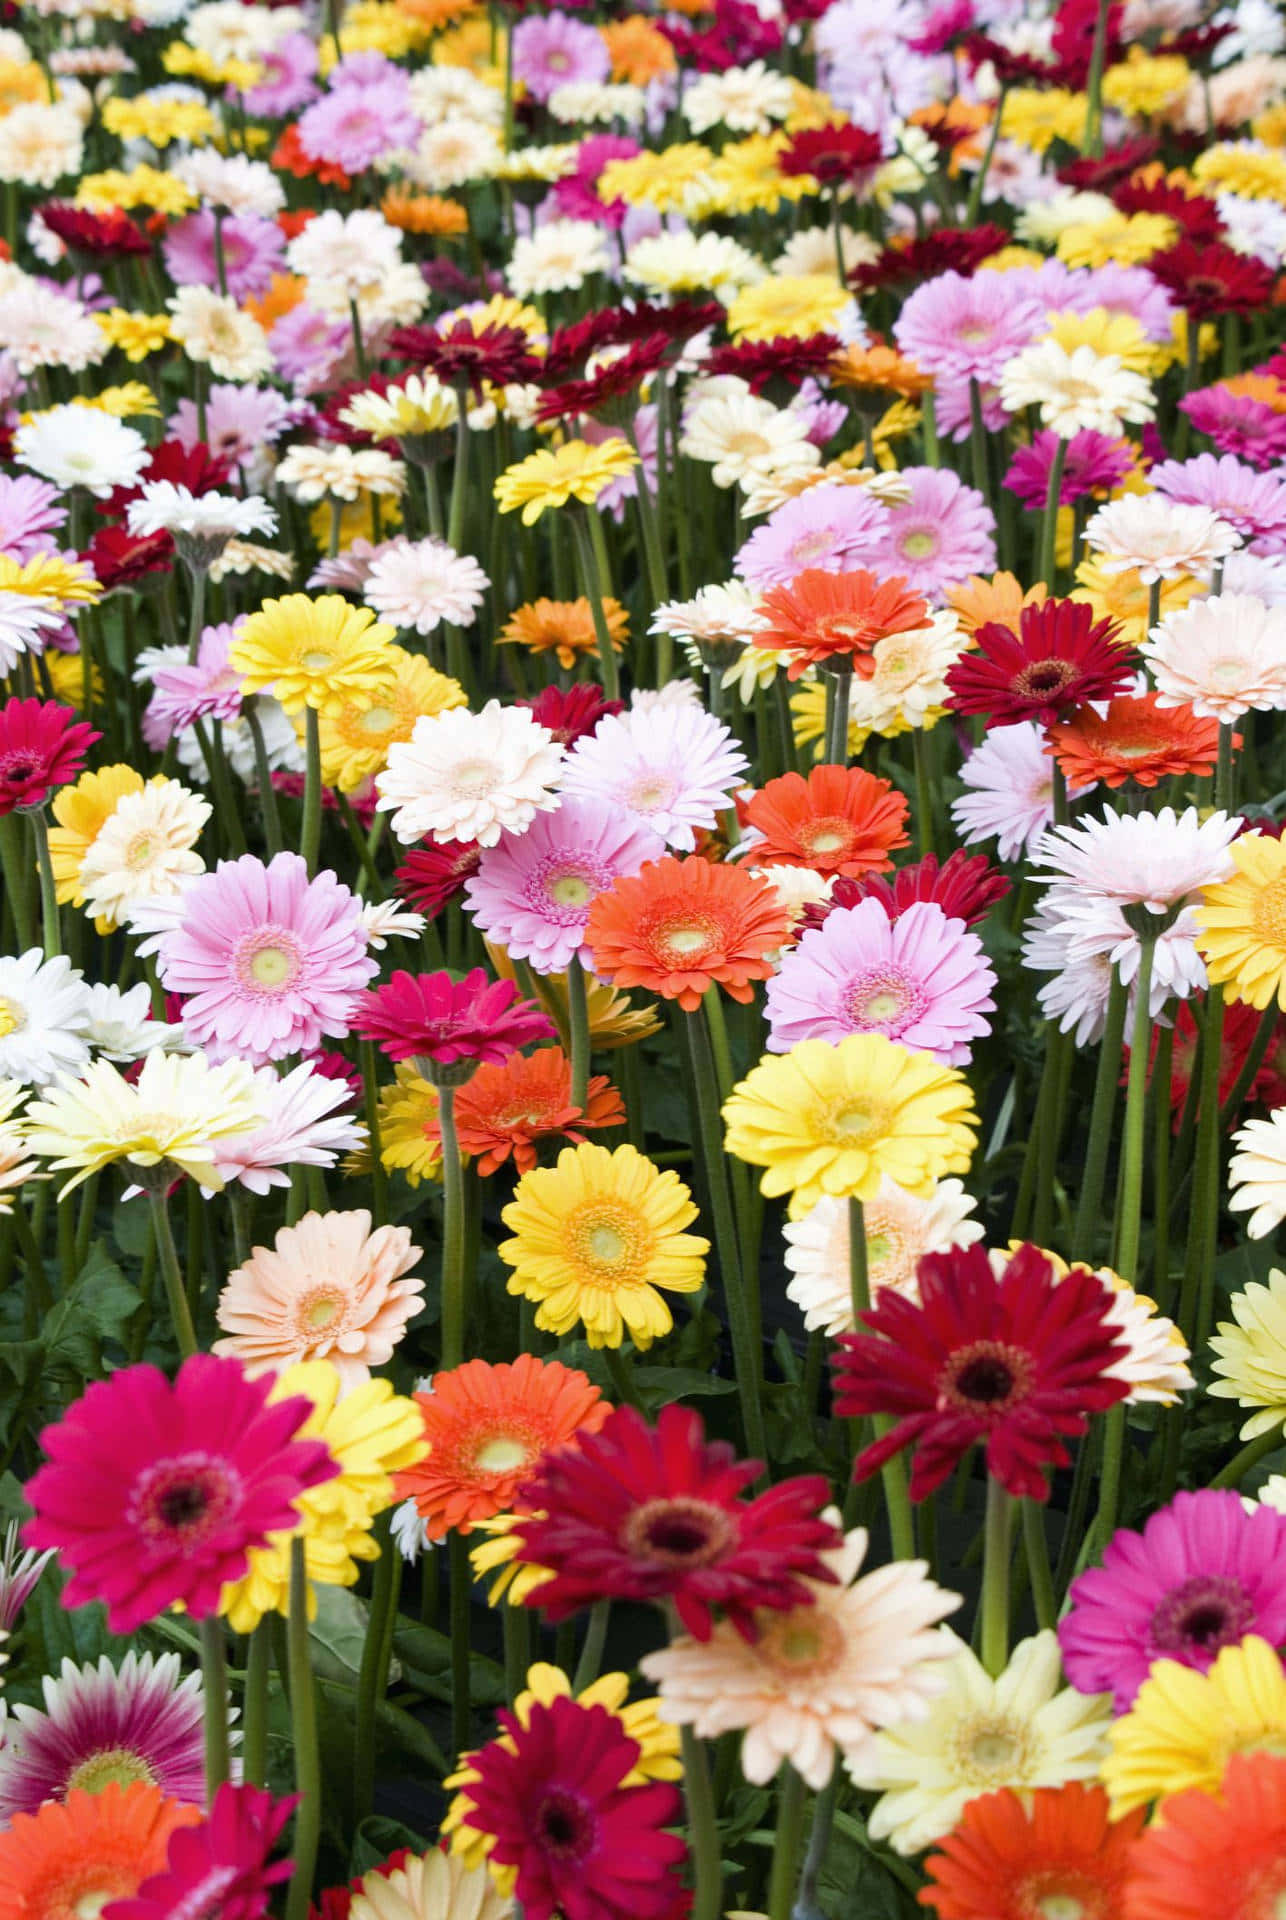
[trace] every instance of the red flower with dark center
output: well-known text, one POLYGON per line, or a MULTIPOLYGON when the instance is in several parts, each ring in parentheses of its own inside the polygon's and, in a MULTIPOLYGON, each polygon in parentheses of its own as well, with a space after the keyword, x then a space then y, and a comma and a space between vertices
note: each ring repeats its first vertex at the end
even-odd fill
POLYGON ((115 207, 99 212, 79 208, 65 202, 51 201, 37 209, 40 220, 64 245, 71 253, 84 259, 109 260, 150 254, 152 244, 122 209, 115 207))
POLYGON ((907 288, 951 270, 967 276, 985 259, 1009 243, 1009 234, 996 224, 984 223, 973 229, 939 228, 919 237, 902 240, 883 249, 875 261, 859 265, 848 275, 849 285, 860 292, 890 287, 907 288))
POLYGON ((667 307, 642 301, 634 308, 608 308, 588 314, 582 319, 554 330, 542 365, 547 378, 561 379, 583 365, 590 355, 610 346, 627 346, 660 331, 674 347, 685 343, 699 333, 722 324, 727 315, 719 302, 682 299, 667 307))
POLYGON ((883 142, 879 136, 853 124, 838 124, 820 128, 806 129, 794 134, 777 158, 778 171, 787 176, 812 176, 822 187, 863 183, 883 160, 883 142))
POLYGON ((1083 1435, 1089 1417, 1126 1397, 1127 1383, 1106 1371, 1126 1353, 1107 1317, 1112 1299, 1103 1282, 1084 1269, 1073 1269, 1062 1281, 1041 1249, 1025 1243, 1010 1258, 998 1279, 986 1250, 977 1245, 920 1260, 918 1303, 887 1288, 861 1318, 869 1333, 841 1335, 834 1363, 835 1411, 846 1418, 891 1414, 896 1424, 856 1459, 854 1478, 865 1480, 906 1447, 914 1447, 910 1497, 920 1501, 940 1486, 975 1443, 985 1444, 987 1473, 1014 1495, 1043 1501, 1049 1496, 1045 1469, 1069 1464, 1061 1436, 1083 1435))
POLYGON ((219 1920, 259 1920, 268 1912, 271 1887, 290 1879, 294 1866, 290 1858, 271 1863, 268 1858, 298 1802, 298 1795, 275 1801, 272 1795, 251 1785, 221 1785, 206 1818, 197 1825, 179 1829, 170 1839, 167 1870, 144 1881, 134 1897, 108 1904, 102 1920, 172 1920, 175 1915, 217 1915, 219 1920))
POLYGON ((962 37, 961 46, 975 70, 983 64, 991 64, 1000 85, 1050 85, 1058 83, 1058 69, 1048 62, 1026 53, 1011 50, 986 33, 972 33, 962 37))
POLYGON ((624 711, 624 702, 617 700, 608 700, 599 686, 590 682, 577 682, 565 690, 550 685, 536 698, 515 703, 529 709, 538 723, 546 727, 561 744, 570 747, 578 740, 592 734, 603 717, 624 711))
POLYGON ((878 899, 893 923, 913 905, 927 902, 939 905, 945 915, 973 927, 985 918, 991 907, 1011 891, 1011 882, 991 866, 985 854, 969 855, 957 848, 941 865, 933 853, 886 876, 875 873, 836 877, 828 900, 809 905, 800 919, 799 933, 821 926, 831 911, 855 905, 866 897, 878 899))
POLYGON ((531 351, 528 336, 520 327, 487 326, 477 331, 466 321, 457 321, 448 328, 414 325, 396 329, 389 338, 388 352, 434 372, 444 385, 467 389, 479 396, 486 384, 528 383, 539 378, 543 370, 542 362, 531 351))
POLYGON ((1170 218, 1182 231, 1188 241, 1215 242, 1224 228, 1215 202, 1201 194, 1190 195, 1177 186, 1165 181, 1148 184, 1127 178, 1112 189, 1111 198, 1120 211, 1125 214, 1154 213, 1170 218))
POLYGON ((490 1862, 516 1870, 515 1897, 527 1920, 663 1920, 673 1912, 677 1884, 674 1872, 687 1856, 684 1840, 664 1829, 677 1823, 682 1805, 677 1788, 666 1782, 624 1785, 641 1755, 639 1744, 627 1735, 619 1718, 600 1705, 585 1706, 566 1697, 532 1706, 524 1722, 507 1709, 497 1716, 504 1734, 470 1757, 473 1777, 463 1789, 465 1826, 491 1837, 490 1862))
POLYGON ((615 358, 603 364, 592 377, 566 383, 546 391, 537 406, 537 422, 543 423, 573 415, 595 415, 613 402, 631 395, 663 366, 674 345, 664 334, 657 333, 636 342, 615 358))
POLYGON ((1270 304, 1276 281, 1274 271, 1254 256, 1240 253, 1219 242, 1198 243, 1184 238, 1173 247, 1153 255, 1147 262, 1148 269, 1190 316, 1199 320, 1223 313, 1249 314, 1270 304))
POLYGON ((172 537, 164 532, 142 536, 131 535, 124 526, 108 525, 96 530, 82 557, 87 560, 105 591, 137 583, 151 573, 167 571, 174 565, 175 551, 172 537))
POLYGON ((740 1497, 761 1471, 761 1462, 739 1461, 728 1442, 706 1440, 699 1414, 673 1403, 662 1408, 654 1429, 630 1406, 616 1409, 598 1433, 581 1439, 578 1451, 549 1459, 524 1491, 525 1514, 517 1521, 518 1559, 548 1569, 554 1577, 537 1587, 530 1599, 555 1623, 602 1598, 673 1602, 686 1629, 701 1641, 711 1637, 714 1608, 721 1608, 744 1639, 754 1640, 756 1608, 787 1609, 810 1602, 809 1580, 834 1580, 820 1555, 838 1544, 840 1534, 821 1514, 830 1499, 829 1483, 820 1475, 792 1478, 748 1501, 740 1497))
POLYGON ((426 845, 412 849, 393 877, 398 890, 419 911, 432 919, 463 891, 465 883, 478 869, 483 850, 474 842, 445 842, 426 845))
POLYGON ((385 985, 357 996, 353 1028, 361 1037, 375 1041, 390 1060, 423 1059, 440 1068, 502 1060, 520 1047, 555 1036, 555 1028, 534 1002, 521 1000, 516 984, 509 980, 490 981, 480 966, 457 981, 446 971, 415 975, 399 969, 385 985))
MULTIPOLYGON (((1225 1002, 1219 1069, 1219 1103, 1226 1104, 1257 1034, 1263 1015, 1244 1001, 1225 1002)), ((1172 1130, 1178 1133, 1195 1070, 1199 1033, 1190 1003, 1178 1002, 1174 1020, 1168 1097, 1172 1112, 1172 1130)), ((1286 1018, 1279 1018, 1263 1062, 1243 1097, 1240 1108, 1259 1106, 1271 1110, 1286 1103, 1286 1018)), ((1160 1031, 1154 1028, 1149 1047, 1149 1085, 1154 1074, 1160 1031)), ((1120 1085, 1127 1084, 1129 1051, 1126 1047, 1120 1085)))
POLYGON ((987 622, 976 633, 977 649, 964 655, 947 672, 948 706, 961 714, 986 714, 1002 724, 1031 719, 1047 725, 1075 706, 1110 698, 1129 685, 1137 662, 1134 653, 1113 640, 1119 629, 1110 619, 1095 621, 1092 608, 1085 603, 1053 599, 1022 609, 1019 634, 997 622, 987 622))
POLYGON ((56 702, 14 698, 0 705, 0 818, 14 811, 28 811, 42 807, 55 789, 76 779, 83 769, 86 751, 103 736, 85 722, 78 721, 73 710, 56 702))
POLYGON ((732 375, 745 380, 755 394, 759 394, 774 381, 783 381, 795 388, 805 379, 826 374, 833 358, 840 348, 838 337, 827 333, 819 333, 803 339, 793 339, 783 336, 764 342, 742 342, 719 347, 707 358, 704 371, 710 375, 732 375))
POLYGON ((1141 135, 1128 140, 1097 158, 1080 156, 1056 168, 1056 176, 1060 183, 1082 189, 1110 193, 1115 185, 1137 169, 1155 158, 1159 150, 1159 142, 1152 136, 1141 135))

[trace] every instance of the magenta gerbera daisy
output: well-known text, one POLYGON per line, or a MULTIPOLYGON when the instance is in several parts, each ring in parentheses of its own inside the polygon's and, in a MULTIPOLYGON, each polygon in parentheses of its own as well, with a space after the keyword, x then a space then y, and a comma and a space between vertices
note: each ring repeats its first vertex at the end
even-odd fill
POLYGON ((523 1495, 532 1512, 519 1522, 519 1559, 549 1570, 553 1577, 536 1588, 531 1599, 555 1623, 600 1599, 672 1600, 686 1629, 704 1641, 713 1631, 713 1609, 721 1607, 747 1640, 755 1638, 754 1610, 808 1604, 808 1580, 834 1580, 820 1555, 839 1544, 838 1530, 821 1515, 830 1497, 823 1476, 794 1477, 749 1501, 740 1497, 762 1469, 759 1461, 739 1461, 728 1442, 706 1440, 699 1414, 673 1403, 663 1408, 653 1429, 634 1408, 617 1407, 597 1434, 582 1437, 577 1448, 549 1457, 523 1495))
POLYGON ((129 1633, 178 1602, 196 1619, 216 1611, 223 1586, 244 1576, 249 1551, 296 1524, 295 1501, 307 1488, 334 1477, 337 1467, 323 1442, 294 1438, 314 1410, 311 1401, 295 1395, 268 1405, 272 1379, 248 1380, 238 1361, 200 1353, 187 1358, 173 1382, 151 1364, 128 1367, 91 1386, 60 1420, 39 1436, 48 1459, 24 1489, 35 1515, 24 1530, 25 1543, 55 1549, 72 1574, 63 1594, 66 1606, 104 1602, 112 1632, 129 1633))
POLYGON ((1011 882, 989 863, 986 854, 969 855, 957 848, 941 863, 933 853, 890 874, 869 873, 859 876, 838 875, 827 900, 809 905, 802 918, 801 931, 822 926, 830 912, 855 905, 868 897, 879 901, 890 920, 895 920, 918 902, 935 902, 949 919, 962 920, 968 928, 985 920, 992 906, 1009 893, 1011 882))
POLYGON ((86 723, 77 721, 73 710, 52 701, 13 698, 0 705, 0 818, 15 811, 27 811, 43 807, 54 790, 75 780, 82 770, 88 748, 103 736, 86 723))
POLYGON ((195 879, 183 897, 181 920, 159 938, 158 967, 164 987, 183 996, 184 1034, 216 1061, 239 1056, 259 1065, 318 1048, 324 1036, 346 1036, 357 997, 378 968, 370 954, 359 901, 330 871, 309 879, 306 862, 298 854, 282 852, 268 863, 247 854, 195 879))
POLYGON ((839 1041, 852 1034, 876 1032, 956 1066, 968 1063, 973 1041, 990 1031, 991 991, 997 981, 978 938, 931 901, 914 904, 892 921, 880 900, 868 899, 829 914, 822 928, 808 932, 785 955, 767 990, 768 1050, 783 1053, 805 1039, 839 1041))
POLYGON ((473 969, 457 982, 448 971, 416 975, 397 970, 387 984, 363 996, 354 1023, 361 1037, 375 1041, 390 1060, 422 1059, 440 1068, 453 1068, 462 1063, 500 1062, 523 1046, 554 1036, 555 1028, 534 1002, 521 999, 516 985, 510 980, 489 981, 484 968, 473 969))
POLYGON ((259 1920, 267 1913, 271 1888, 289 1879, 294 1865, 288 1858, 270 1864, 269 1857, 298 1801, 295 1796, 276 1801, 271 1794, 254 1786, 226 1784, 219 1788, 206 1820, 171 1835, 166 1870, 145 1880, 134 1897, 110 1903, 103 1911, 103 1920, 211 1920, 259 1920))
POLYGON ((996 566, 995 519, 982 494, 947 469, 908 466, 899 477, 910 485, 910 499, 890 507, 883 542, 869 563, 877 571, 904 575, 907 589, 941 605, 946 590, 974 574, 990 574, 996 566))

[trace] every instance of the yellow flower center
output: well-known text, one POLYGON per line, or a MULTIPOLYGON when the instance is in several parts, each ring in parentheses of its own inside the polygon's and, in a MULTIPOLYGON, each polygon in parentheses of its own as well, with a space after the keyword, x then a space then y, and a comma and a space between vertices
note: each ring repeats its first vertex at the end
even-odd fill
POLYGON ((90 1890, 78 1896, 75 1900, 73 1910, 78 1920, 97 1920, 107 1905, 122 1897, 119 1887, 100 1890, 90 1890))
POLYGON ((0 1039, 24 1028, 27 1021, 25 1010, 15 1001, 0 996, 0 1039))
POLYGON ((475 797, 484 794, 497 782, 497 769, 491 761, 485 760, 463 761, 455 770, 452 783, 456 793, 465 797, 475 797))
POLYGON ((966 1720, 957 1728, 953 1744, 955 1765, 960 1778, 979 1791, 1020 1781, 1027 1771, 1029 1740, 1023 1725, 998 1715, 984 1714, 966 1720))
POLYGON ((385 733, 397 723, 397 715, 389 706, 378 705, 370 708, 359 717, 358 726, 364 732, 377 735, 385 733))
POLYGON ((477 1452, 474 1463, 477 1470, 484 1473, 495 1474, 509 1473, 524 1466, 531 1458, 530 1449, 520 1441, 507 1435, 497 1435, 488 1440, 477 1452))
POLYGON ((266 987, 279 987, 290 975, 295 963, 292 955, 278 947, 269 946, 260 949, 251 960, 250 970, 257 983, 266 987))
POLYGON ((815 1677, 819 1681, 834 1668, 844 1649, 844 1635, 832 1616, 819 1606, 793 1608, 783 1614, 761 1614, 756 1617, 762 1633, 756 1650, 767 1663, 794 1681, 815 1677))
POLYGON ((125 865, 131 869, 138 869, 147 865, 153 857, 154 844, 152 836, 146 832, 138 835, 130 842, 125 854, 125 865))
POLYGON ((550 897, 555 904, 566 907, 579 907, 585 905, 591 897, 591 888, 588 881, 582 875, 574 874, 566 874, 552 882, 549 889, 550 897))
POLYGON ((127 1748, 110 1748, 97 1751, 79 1763, 67 1776, 66 1790, 78 1789, 90 1792, 100 1792, 113 1783, 126 1786, 136 1782, 156 1784, 156 1776, 145 1760, 137 1753, 127 1748))
POLYGON ((626 804, 638 811, 649 812, 665 806, 672 798, 674 791, 674 782, 655 775, 649 775, 637 783, 626 797, 626 804))
POLYGON ((592 1258, 596 1261, 609 1265, 618 1264, 625 1249, 625 1243, 622 1237, 612 1226, 598 1226, 591 1229, 587 1239, 592 1258))
POLYGON ((926 531, 910 533, 901 542, 902 553, 908 558, 915 559, 927 558, 935 552, 937 543, 934 535, 926 531))
POLYGON ((846 1139, 859 1140, 867 1138, 881 1127, 883 1116, 881 1111, 867 1106, 844 1106, 831 1116, 830 1125, 832 1132, 846 1139))
POLYGON ((305 651, 301 656, 300 664, 311 673, 322 673, 333 664, 333 656, 330 651, 318 648, 312 648, 305 651))
POLYGON ((1255 932, 1265 943, 1286 949, 1286 876, 1269 883, 1255 898, 1252 913, 1252 924, 1255 932))
POLYGON ((665 943, 670 950, 680 955, 691 955, 703 949, 707 943, 707 935, 702 929, 694 927, 672 929, 665 937, 665 943))
POLYGON ((319 1332, 332 1325, 342 1311, 344 1304, 342 1296, 332 1293, 318 1293, 306 1304, 301 1318, 308 1328, 319 1332))
POLYGON ((828 853, 838 851, 844 846, 847 836, 833 830, 824 830, 811 835, 811 848, 814 853, 828 853))
POLYGON ((641 1223, 625 1209, 610 1201, 593 1201, 569 1222, 569 1253, 583 1265, 583 1282, 611 1289, 634 1280, 646 1252, 641 1223))

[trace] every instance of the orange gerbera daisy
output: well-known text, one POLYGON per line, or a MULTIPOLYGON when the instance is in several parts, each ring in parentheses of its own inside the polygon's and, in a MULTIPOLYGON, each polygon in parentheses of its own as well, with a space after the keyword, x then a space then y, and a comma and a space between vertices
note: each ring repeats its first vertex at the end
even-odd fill
POLYGON ((889 394, 911 400, 933 388, 933 376, 922 371, 914 360, 878 340, 868 346, 852 345, 842 348, 832 359, 828 371, 830 383, 836 387, 874 396, 880 411, 889 394))
MULTIPOLYGON (((502 1062, 483 1064, 456 1094, 455 1117, 460 1148, 476 1159, 480 1174, 492 1174, 511 1157, 520 1174, 537 1165, 537 1141, 554 1137, 580 1144, 585 1131, 622 1125, 627 1117, 619 1094, 605 1075, 589 1079, 587 1108, 583 1111, 571 1101, 571 1063, 559 1047, 546 1047, 528 1056, 515 1053, 502 1062)), ((426 1125, 427 1136, 440 1138, 436 1124, 426 1125)))
POLYGON ((199 1822, 201 1809, 165 1797, 155 1785, 136 1780, 126 1786, 111 1781, 98 1793, 74 1788, 63 1801, 49 1801, 34 1815, 18 1813, 0 1837, 0 1920, 79 1920, 98 1913, 111 1901, 131 1898, 144 1880, 166 1868, 169 1839, 176 1829, 199 1822))
POLYGON ((643 865, 635 875, 618 876, 611 888, 597 896, 590 910, 585 936, 597 974, 622 987, 641 986, 694 1012, 709 987, 718 982, 738 1001, 749 1002, 753 983, 769 978, 774 968, 769 956, 790 940, 790 917, 772 885, 739 867, 713 864, 696 856, 684 860, 667 856, 643 865))
POLYGON ((806 778, 795 771, 770 780, 745 805, 745 820, 764 837, 754 847, 755 864, 807 866, 823 876, 840 875, 858 876, 891 869, 891 852, 908 844, 906 798, 883 779, 857 767, 823 764, 812 769, 806 778))
POLYGON ((956 1827, 924 1864, 932 1884, 922 1889, 918 1897, 944 1920, 1043 1920, 1043 1916, 1077 1916, 1077 1920, 1126 1920, 1125 1895, 1145 1808, 1114 1824, 1108 1820, 1108 1798, 1102 1787, 1074 1782, 1059 1788, 1039 1789, 1023 1797, 1008 1789, 973 1799, 956 1827))
MULTIPOLYGON (((554 651, 561 666, 570 669, 580 655, 597 656, 598 646, 589 599, 583 596, 573 601, 556 601, 544 597, 518 607, 498 636, 498 643, 522 645, 535 655, 554 651)), ((628 614, 615 598, 605 597, 602 603, 607 629, 615 650, 620 652, 628 636, 628 614)))
POLYGON ((305 283, 302 277, 286 273, 273 274, 268 291, 259 297, 245 299, 244 308, 267 332, 275 322, 302 302, 305 291, 305 283))
POLYGON ((1017 635, 1023 607, 1044 604, 1048 590, 1044 583, 1038 583, 1025 591, 1015 574, 1001 571, 990 577, 975 575, 946 592, 947 604, 959 617, 962 628, 971 635, 987 624, 996 623, 1004 625, 1017 635))
POLYGON ((1226 1915, 1228 1920, 1274 1920, 1286 1907, 1286 1758, 1264 1751, 1232 1755, 1218 1796, 1194 1789, 1166 1799, 1163 1824, 1153 1826, 1140 1839, 1125 1907, 1126 1920, 1209 1920, 1212 1915, 1226 1915))
POLYGON ((652 80, 675 69, 677 62, 673 46, 660 31, 642 14, 632 14, 619 21, 601 23, 599 30, 607 46, 611 62, 611 76, 613 81, 645 86, 652 80))
POLYGON ((515 1362, 495 1364, 476 1359, 434 1377, 431 1392, 416 1393, 430 1450, 424 1461, 394 1476, 398 1498, 412 1498, 430 1538, 436 1541, 455 1528, 463 1533, 511 1507, 518 1492, 550 1453, 574 1442, 579 1434, 597 1432, 612 1409, 586 1374, 524 1352, 515 1362))
POLYGON ((1154 788, 1162 779, 1185 774, 1203 777, 1213 772, 1218 752, 1218 721, 1197 715, 1189 706, 1161 707, 1155 693, 1139 696, 1119 696, 1111 700, 1103 714, 1090 704, 1075 710, 1069 719, 1048 726, 1046 751, 1055 757, 1070 787, 1085 787, 1099 780, 1113 789, 1132 781, 1144 788, 1154 788))
POLYGON ((468 217, 465 208, 458 202, 446 196, 418 191, 402 181, 388 187, 381 200, 380 209, 389 224, 406 232, 437 237, 449 237, 466 233, 468 229, 468 217))
POLYGON ((432 31, 440 29, 477 13, 480 9, 479 0, 396 0, 397 10, 415 20, 419 25, 432 31))
POLYGON ((345 192, 352 184, 350 176, 336 164, 312 159, 306 152, 300 140, 297 125, 291 122, 283 130, 270 156, 270 164, 276 170, 290 173, 298 178, 314 177, 322 184, 336 186, 345 192))
POLYGON ((786 586, 773 587, 763 597, 760 610, 765 622, 753 635, 756 646, 788 654, 788 679, 798 679, 811 664, 849 663, 862 678, 874 674, 873 646, 889 636, 926 627, 930 620, 928 604, 921 596, 907 592, 905 576, 894 576, 882 581, 865 568, 842 573, 806 568, 786 586))

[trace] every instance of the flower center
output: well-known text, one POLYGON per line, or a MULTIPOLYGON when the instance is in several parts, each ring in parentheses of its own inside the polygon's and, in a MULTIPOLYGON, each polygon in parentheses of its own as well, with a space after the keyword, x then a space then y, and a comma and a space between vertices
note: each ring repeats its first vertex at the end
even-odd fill
POLYGON ((882 1110, 868 1106, 852 1106, 841 1108, 831 1116, 830 1126, 833 1133, 851 1141, 859 1141, 867 1138, 881 1127, 884 1118, 882 1110))
POLYGON ((695 1568, 707 1565, 720 1558, 736 1539, 736 1524, 730 1515, 716 1504, 693 1498, 656 1498, 635 1509, 627 1518, 619 1535, 621 1546, 634 1557, 654 1560, 672 1568, 695 1568))
POLYGON ((1014 681, 1014 691, 1030 697, 1041 698, 1061 692, 1076 678, 1076 670, 1071 662, 1056 657, 1032 663, 1020 670, 1014 681))
POLYGON ((979 1716, 964 1722, 957 1731, 954 1756, 961 1776, 979 1790, 1020 1781, 1028 1758, 1028 1743, 1022 1726, 1006 1719, 979 1716))
POLYGON ((206 1453, 194 1451, 159 1461, 137 1476, 128 1504, 130 1519, 143 1537, 146 1546, 165 1554, 192 1554, 220 1532, 241 1506, 242 1486, 238 1475, 227 1460, 216 1460, 206 1453))
POLYGON ((135 870, 145 867, 153 858, 154 850, 153 835, 144 832, 135 836, 129 843, 125 851, 124 862, 127 868, 135 870))
POLYGON ((681 920, 663 923, 653 930, 653 941, 659 958, 670 963, 685 964, 707 954, 718 945, 718 928, 707 919, 689 917, 681 920))
POLYGON ((1150 1624, 1152 1641, 1158 1653, 1197 1654, 1212 1659, 1221 1647, 1237 1643, 1253 1627, 1256 1609, 1240 1581, 1227 1577, 1195 1575, 1170 1592, 1155 1610, 1150 1624))
POLYGON ((1104 1888, 1079 1874, 1054 1870, 1036 1875, 1020 1890, 1020 1911, 1036 1920, 1100 1920, 1110 1911, 1104 1888))
POLYGON ((543 1851, 561 1859, 580 1859, 591 1849, 595 1835, 595 1823, 581 1799, 561 1788, 550 1793, 541 1802, 536 1813, 536 1825, 543 1851))
POLYGON ((586 1270, 585 1278, 591 1284, 613 1287, 631 1281, 639 1264, 641 1252, 638 1224, 627 1212, 609 1204, 589 1207, 580 1218, 572 1223, 570 1250, 586 1270))
POLYGON ((1264 941, 1280 948, 1286 948, 1286 877, 1269 883, 1255 899, 1252 911, 1252 923, 1255 931, 1264 941))
POLYGON ((900 550, 906 558, 917 560, 928 558, 936 552, 938 544, 937 536, 930 530, 917 530, 904 535, 900 543, 900 550))
POLYGON ((954 1408, 986 1423, 1007 1412, 1028 1395, 1034 1383, 1034 1369, 1030 1354, 1022 1348, 1004 1343, 982 1340, 959 1349, 950 1356, 936 1383, 939 1409, 954 1408))
POLYGON ((474 1461, 476 1470, 485 1474, 509 1474, 527 1465, 532 1457, 530 1449, 521 1441, 509 1435, 498 1434, 487 1440, 477 1451, 474 1461))
POLYGON ((478 797, 490 791, 497 783, 498 771, 493 762, 485 759, 461 762, 454 771, 452 785, 455 792, 462 797, 478 797))
POLYGON ((592 887, 584 875, 576 873, 567 873, 550 883, 548 891, 552 900, 559 906, 577 908, 584 906, 592 898, 592 887))
POLYGON ((271 924, 256 929, 241 939, 234 952, 233 969, 237 983, 244 991, 257 996, 275 995, 294 988, 303 971, 303 953, 297 937, 287 928, 271 924))
POLYGON ((789 557, 795 571, 802 571, 808 568, 812 561, 828 553, 834 545, 834 534, 830 527, 812 532, 801 537, 792 548, 789 557))
POLYGON ((25 1009, 14 1000, 0 996, 0 1040, 15 1032, 23 1030, 27 1023, 27 1015, 25 1009))
POLYGON ((377 735, 386 733, 397 724, 397 716, 393 709, 386 706, 377 705, 368 709, 358 717, 358 726, 364 732, 377 735))
POLYGON ((641 777, 624 796, 626 805, 635 811, 649 813, 665 808, 675 796, 675 783, 661 774, 650 772, 641 777))
POLYGON ((917 982, 908 979, 895 968, 887 966, 867 969, 852 980, 847 993, 847 1013, 849 1021, 855 1028, 880 1031, 893 1036, 901 1033, 924 1014, 928 998, 917 982))
POLYGON ((852 827, 842 816, 817 818, 801 835, 801 844, 806 854, 814 857, 846 852, 852 844, 854 837, 852 827))
POLYGON ((157 1776, 142 1756, 133 1750, 117 1747, 96 1751, 79 1763, 66 1777, 65 1790, 79 1789, 88 1792, 98 1792, 113 1784, 124 1786, 137 1782, 156 1784, 157 1776))
POLYGON ((313 648, 305 651, 301 656, 301 665, 311 673, 323 673, 333 664, 333 655, 329 650, 313 648))
POLYGON ((332 1326, 334 1322, 343 1312, 345 1301, 341 1294, 323 1290, 311 1296, 304 1303, 300 1317, 304 1326, 313 1331, 320 1332, 332 1326))
POLYGON ((820 1682, 833 1668, 844 1649, 844 1635, 834 1618, 820 1606, 803 1606, 781 1613, 764 1612, 756 1616, 760 1631, 757 1652, 765 1661, 794 1681, 814 1679, 820 1682))

